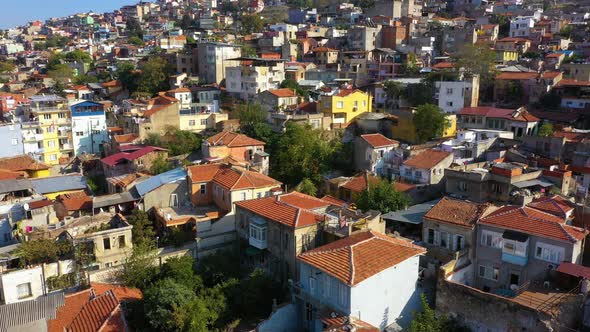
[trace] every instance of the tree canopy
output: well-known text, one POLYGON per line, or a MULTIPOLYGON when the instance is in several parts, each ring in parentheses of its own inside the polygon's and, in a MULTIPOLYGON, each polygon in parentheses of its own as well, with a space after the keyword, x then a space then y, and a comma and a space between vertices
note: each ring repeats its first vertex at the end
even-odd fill
POLYGON ((465 44, 458 52, 456 55, 457 59, 457 67, 464 68, 466 74, 470 75, 474 75, 476 74, 480 76, 480 82, 484 83, 492 80, 495 75, 496 70, 494 65, 496 60, 496 53, 491 49, 486 46, 475 45, 469 44, 465 44))
POLYGON ((173 169, 173 166, 167 159, 160 155, 152 162, 152 165, 150 169, 150 172, 155 175, 163 173, 173 169))
POLYGON ((441 135, 447 123, 445 115, 438 106, 431 104, 424 104, 416 109, 413 119, 414 124, 418 141, 422 143, 441 135))
POLYGON ((280 88, 288 88, 295 91, 297 95, 304 97, 308 97, 308 91, 302 88, 295 80, 291 79, 286 79, 280 84, 280 88))
POLYGON ((157 56, 151 56, 141 67, 141 72, 137 80, 137 91, 154 95, 161 91, 169 90, 169 77, 173 72, 171 64, 164 58, 157 56))
POLYGON ((58 64, 54 66, 53 65, 52 69, 47 72, 48 76, 57 82, 61 82, 62 83, 67 82, 72 79, 75 75, 74 71, 71 67, 66 64, 58 64))
POLYGON ((356 199, 356 203, 359 208, 364 211, 369 210, 375 210, 386 213, 403 209, 410 205, 410 199, 406 194, 396 191, 392 183, 385 179, 379 179, 378 181, 369 184, 367 189, 361 192, 356 199))
POLYGON ((10 73, 14 71, 16 69, 16 65, 12 62, 8 61, 0 61, 0 74, 10 73))
POLYGON ((132 231, 132 237, 134 246, 155 247, 155 233, 153 229, 153 223, 146 212, 139 209, 134 209, 131 215, 126 218, 129 224, 133 226, 132 231))
POLYGON ((263 30, 264 26, 264 21, 259 15, 251 14, 246 14, 241 16, 242 31, 247 34, 260 32, 263 30))
POLYGON ((92 61, 92 57, 88 53, 81 50, 74 50, 74 51, 67 53, 64 58, 68 61, 74 61, 87 63, 91 63, 92 61))
POLYGON ((545 123, 539 128, 538 132, 538 136, 547 137, 552 136, 554 131, 553 125, 550 123, 545 123))
POLYGON ((69 241, 61 240, 58 241, 49 239, 37 239, 39 240, 23 242, 17 250, 16 253, 20 258, 23 265, 29 265, 54 262, 63 257, 72 254, 72 245, 69 241))
MULTIPOLYGON (((191 153, 201 148, 202 137, 192 132, 172 127, 171 126, 164 135, 153 134, 149 134, 147 139, 144 142, 144 144, 168 149, 169 155, 176 156, 191 153)), ((159 167, 163 165, 165 163, 160 163, 159 167)))

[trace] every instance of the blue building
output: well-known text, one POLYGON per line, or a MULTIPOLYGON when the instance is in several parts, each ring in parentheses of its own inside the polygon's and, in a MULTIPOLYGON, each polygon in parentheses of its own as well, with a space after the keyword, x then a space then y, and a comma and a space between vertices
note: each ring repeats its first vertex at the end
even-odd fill
POLYGON ((0 142, 2 142, 2 149, 0 149, 0 158, 6 157, 10 157, 24 154, 24 147, 23 136, 20 123, 13 124, 0 125, 0 142))

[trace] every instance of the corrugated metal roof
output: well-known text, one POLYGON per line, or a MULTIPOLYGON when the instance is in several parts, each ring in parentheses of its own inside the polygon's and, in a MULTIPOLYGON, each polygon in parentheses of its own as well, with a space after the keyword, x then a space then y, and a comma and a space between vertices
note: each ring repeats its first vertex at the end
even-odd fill
POLYGON ((139 199, 141 197, 133 195, 134 191, 129 191, 110 195, 98 196, 93 198, 93 208, 100 208, 114 205, 119 204, 131 202, 139 199))
POLYGON ((56 316, 56 309, 64 305, 64 292, 56 292, 38 298, 34 300, 15 303, 0 306, 0 332, 6 332, 11 328, 30 323, 36 321, 54 319, 56 316))
POLYGON ((186 179, 187 175, 186 170, 181 168, 177 168, 161 174, 152 177, 142 182, 135 185, 135 187, 140 196, 142 197, 149 192, 152 191, 161 186, 168 183, 172 183, 181 180, 186 179))
POLYGON ((7 193, 24 190, 32 189, 34 187, 29 179, 8 179, 6 180, 0 181, 0 193, 7 193))
POLYGON ((34 189, 36 193, 41 194, 51 193, 72 190, 79 190, 87 188, 86 179, 81 175, 68 175, 64 176, 50 177, 44 178, 32 179, 32 184, 34 189))

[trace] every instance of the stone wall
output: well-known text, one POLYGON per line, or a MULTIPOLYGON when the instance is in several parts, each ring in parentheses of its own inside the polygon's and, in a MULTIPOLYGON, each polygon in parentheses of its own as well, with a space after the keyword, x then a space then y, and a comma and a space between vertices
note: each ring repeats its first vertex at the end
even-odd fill
POLYGON ((519 304, 505 298, 481 291, 477 289, 440 278, 437 283, 436 313, 456 319, 459 323, 468 327, 474 331, 536 331, 540 332, 547 331, 560 331, 567 327, 576 328, 580 321, 582 312, 580 308, 583 300, 582 296, 574 297, 572 301, 561 305, 561 315, 555 318, 542 312, 519 304))

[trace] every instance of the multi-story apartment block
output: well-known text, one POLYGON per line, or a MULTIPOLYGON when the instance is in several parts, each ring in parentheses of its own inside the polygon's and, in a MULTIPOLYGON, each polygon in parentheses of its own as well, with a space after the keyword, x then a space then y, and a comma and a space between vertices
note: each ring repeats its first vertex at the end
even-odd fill
POLYGON ((332 126, 337 127, 344 127, 352 121, 356 117, 361 114, 368 112, 372 112, 372 97, 370 94, 354 89, 344 89, 338 91, 334 94, 327 94, 321 95, 317 105, 317 111, 323 113, 325 117, 330 117, 332 121, 332 126))
POLYGON ((76 156, 85 153, 96 154, 100 155, 103 151, 103 144, 108 141, 108 137, 105 112, 103 104, 89 101, 84 101, 71 105, 73 140, 74 152, 76 156))
POLYGON ((72 130, 71 111, 67 102, 65 99, 56 95, 39 95, 30 97, 30 104, 25 106, 25 117, 27 122, 23 123, 23 128, 25 144, 25 153, 32 153, 41 161, 50 165, 55 165, 59 164, 61 158, 71 158, 74 154, 74 150, 72 142, 72 130))
POLYGON ((535 25, 535 21, 534 17, 530 16, 523 17, 518 17, 510 21, 510 37, 529 37, 531 30, 535 25))
POLYGON ((469 79, 458 81, 441 81, 435 82, 435 97, 438 101, 438 106, 446 113, 456 113, 464 107, 474 107, 478 106, 479 98, 479 77, 477 75, 469 79))
POLYGON ((0 151, 0 158, 6 157, 10 157, 24 154, 24 149, 23 136, 20 123, 14 123, 12 124, 0 125, 0 142, 3 142, 3 147, 0 151))
POLYGON ((240 66, 227 68, 226 87, 227 92, 243 99, 250 99, 255 97, 258 93, 272 89, 279 89, 281 82, 285 79, 284 60, 264 59, 258 58, 250 61, 248 65, 244 64, 240 66))
POLYGON ((239 58, 241 55, 241 50, 240 46, 229 44, 210 42, 206 42, 198 44, 198 62, 199 76, 202 81, 208 83, 215 83, 219 84, 222 80, 226 78, 226 68, 238 66, 240 65, 239 61, 231 59, 239 58))

